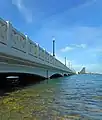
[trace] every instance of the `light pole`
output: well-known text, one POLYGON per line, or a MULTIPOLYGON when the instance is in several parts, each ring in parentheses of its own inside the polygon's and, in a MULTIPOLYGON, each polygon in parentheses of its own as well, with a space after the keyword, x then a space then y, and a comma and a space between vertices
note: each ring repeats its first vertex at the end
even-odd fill
POLYGON ((65 67, 66 65, 66 56, 65 58, 65 67))
POLYGON ((53 55, 55 58, 55 38, 53 36, 53 55))

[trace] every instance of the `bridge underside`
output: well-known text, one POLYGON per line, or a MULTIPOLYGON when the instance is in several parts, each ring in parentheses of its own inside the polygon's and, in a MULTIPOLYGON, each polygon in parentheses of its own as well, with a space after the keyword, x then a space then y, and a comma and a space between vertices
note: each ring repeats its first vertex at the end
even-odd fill
POLYGON ((12 56, 0 55, 0 73, 17 73, 21 74, 22 73, 26 74, 30 74, 45 78, 53 78, 53 76, 64 76, 72 74, 67 72, 66 72, 62 70, 56 69, 55 68, 44 65, 34 63, 34 62, 27 61, 19 58, 16 58, 12 56))
POLYGON ((54 70, 50 68, 49 69, 45 68, 41 68, 36 66, 31 67, 31 66, 22 65, 18 64, 15 64, 3 63, 4 62, 0 63, 0 73, 4 74, 5 73, 10 75, 25 74, 29 74, 37 76, 44 78, 53 78, 54 75, 55 77, 57 76, 61 77, 60 76, 68 75, 69 74, 61 71, 55 70, 54 70))

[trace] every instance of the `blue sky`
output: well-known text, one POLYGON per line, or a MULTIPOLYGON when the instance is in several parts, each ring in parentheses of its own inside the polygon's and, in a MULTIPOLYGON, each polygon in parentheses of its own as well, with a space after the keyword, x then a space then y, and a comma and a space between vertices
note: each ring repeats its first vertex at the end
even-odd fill
POLYGON ((56 44, 56 57, 62 61, 63 63, 65 55, 67 58, 67 65, 69 61, 70 63, 71 61, 73 68, 77 71, 79 71, 84 65, 86 68, 87 72, 98 72, 102 73, 102 20, 102 0, 4 0, 0 0, 0 17, 6 20, 10 20, 14 27, 15 27, 22 32, 30 37, 31 40, 38 43, 44 48, 51 53, 52 53, 52 36, 55 36, 56 44))

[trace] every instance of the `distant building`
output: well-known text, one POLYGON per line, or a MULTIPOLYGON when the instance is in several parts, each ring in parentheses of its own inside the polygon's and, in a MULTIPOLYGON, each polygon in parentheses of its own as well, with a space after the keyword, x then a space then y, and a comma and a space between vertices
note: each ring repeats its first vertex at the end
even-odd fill
POLYGON ((85 74, 86 73, 85 68, 84 66, 81 71, 77 73, 80 74, 85 74))

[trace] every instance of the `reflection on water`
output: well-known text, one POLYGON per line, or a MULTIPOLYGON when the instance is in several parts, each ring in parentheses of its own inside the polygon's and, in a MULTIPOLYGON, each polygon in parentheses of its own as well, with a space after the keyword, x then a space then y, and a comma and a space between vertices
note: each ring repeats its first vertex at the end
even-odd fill
POLYGON ((46 81, 42 82, 42 83, 27 87, 25 89, 19 90, 15 92, 9 93, 9 95, 7 96, 1 97, 0 102, 0 120, 8 120, 9 117, 9 120, 102 120, 102 75, 75 75, 73 76, 67 77, 50 80, 49 80, 48 84, 46 81))

